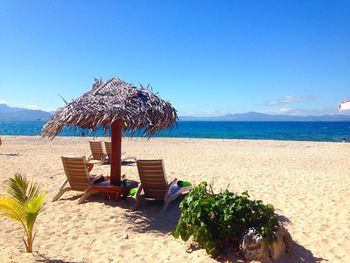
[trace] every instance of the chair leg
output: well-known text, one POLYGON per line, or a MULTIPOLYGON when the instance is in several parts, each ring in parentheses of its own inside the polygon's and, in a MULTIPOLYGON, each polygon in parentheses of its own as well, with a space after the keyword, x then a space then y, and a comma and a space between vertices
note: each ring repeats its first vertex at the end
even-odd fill
POLYGON ((87 187, 89 188, 85 189, 84 194, 82 195, 78 201, 78 204, 80 204, 84 202, 88 197, 94 194, 99 192, 99 191, 91 189, 91 187, 87 187))
POLYGON ((121 199, 121 193, 120 192, 116 192, 114 195, 114 196, 117 202, 118 201, 121 199))
POLYGON ((176 199, 177 199, 177 197, 183 193, 183 190, 186 190, 184 189, 180 191, 179 191, 176 193, 172 195, 167 195, 164 200, 164 205, 162 211, 161 209, 161 213, 165 212, 169 204, 176 199))
POLYGON ((69 187, 65 187, 67 188, 60 188, 58 193, 53 197, 52 202, 56 201, 66 192, 72 189, 69 187))
POLYGON ((170 200, 164 200, 164 205, 161 211, 159 212, 164 213, 166 211, 168 206, 170 202, 170 200))
POLYGON ((111 163, 110 162, 110 161, 108 157, 108 155, 104 155, 101 159, 101 164, 111 163))
POLYGON ((136 201, 135 205, 133 206, 132 211, 135 211, 140 204, 141 202, 141 193, 143 189, 142 185, 140 185, 138 189, 135 197, 136 201))
POLYGON ((72 188, 68 187, 65 188, 65 186, 68 182, 68 179, 64 179, 66 180, 60 185, 59 192, 54 196, 52 200, 53 202, 58 200, 65 192, 70 190, 72 188))

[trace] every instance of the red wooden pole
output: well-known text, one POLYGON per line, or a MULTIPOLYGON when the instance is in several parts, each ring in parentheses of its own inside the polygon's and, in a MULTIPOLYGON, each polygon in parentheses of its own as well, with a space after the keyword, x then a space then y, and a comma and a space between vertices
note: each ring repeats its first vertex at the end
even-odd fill
POLYGON ((121 122, 116 121, 112 123, 111 128, 111 138, 112 148, 111 173, 110 180, 111 184, 118 184, 121 180, 121 146, 122 142, 121 131, 121 122))

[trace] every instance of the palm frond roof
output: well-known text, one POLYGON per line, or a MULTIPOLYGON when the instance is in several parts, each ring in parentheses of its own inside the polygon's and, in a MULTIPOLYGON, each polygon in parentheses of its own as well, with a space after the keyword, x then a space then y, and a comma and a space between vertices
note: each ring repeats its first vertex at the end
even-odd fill
POLYGON ((133 132, 142 128, 145 136, 150 136, 161 129, 171 128, 176 122, 178 118, 176 110, 171 103, 162 99, 151 91, 148 87, 142 87, 138 88, 118 78, 114 77, 105 83, 101 80, 96 80, 91 90, 85 93, 80 97, 68 103, 56 111, 43 128, 42 135, 53 138, 66 126, 73 126, 90 130, 95 131, 100 128, 107 130, 111 129, 111 124, 116 121, 121 121, 123 129, 133 132))

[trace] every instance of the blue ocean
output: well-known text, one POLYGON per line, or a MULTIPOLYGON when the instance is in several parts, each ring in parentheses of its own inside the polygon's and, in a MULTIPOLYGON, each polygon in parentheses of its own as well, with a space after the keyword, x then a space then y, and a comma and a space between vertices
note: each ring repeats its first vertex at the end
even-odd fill
MULTIPOLYGON (((280 140, 311 141, 319 141, 338 142, 343 140, 350 141, 350 122, 203 122, 179 121, 173 129, 161 131, 156 137, 195 138, 237 139, 280 140)), ((41 130, 45 122, 41 121, 23 121, 19 122, 11 121, 0 121, 0 135, 27 135, 31 136, 40 135, 41 130)), ((109 134, 104 134, 101 130, 94 133, 88 133, 88 131, 74 128, 66 128, 59 134, 62 136, 81 136, 83 131, 85 135, 96 136, 109 136, 109 134)), ((141 136, 139 133, 134 136, 141 136)))

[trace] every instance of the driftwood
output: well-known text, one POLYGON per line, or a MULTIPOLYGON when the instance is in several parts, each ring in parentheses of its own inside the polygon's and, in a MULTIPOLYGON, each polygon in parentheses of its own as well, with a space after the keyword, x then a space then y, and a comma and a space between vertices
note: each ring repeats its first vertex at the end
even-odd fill
POLYGON ((123 130, 128 131, 132 134, 138 130, 143 130, 144 136, 150 136, 162 129, 171 128, 176 122, 178 118, 175 108, 167 101, 165 101, 150 91, 149 86, 137 88, 117 78, 112 78, 104 84, 101 79, 95 80, 91 91, 85 93, 79 98, 72 101, 56 111, 43 128, 42 135, 53 138, 66 126, 73 126, 87 129, 94 132, 101 128, 105 131, 110 129, 113 122, 120 121, 123 123, 123 130))

